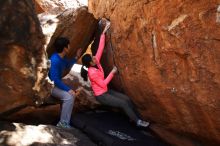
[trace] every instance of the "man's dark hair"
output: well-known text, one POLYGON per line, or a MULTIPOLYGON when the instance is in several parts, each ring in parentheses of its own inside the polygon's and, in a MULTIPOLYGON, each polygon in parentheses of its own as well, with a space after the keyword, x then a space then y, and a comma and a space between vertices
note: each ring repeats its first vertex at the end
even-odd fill
POLYGON ((68 38, 63 37, 60 37, 56 38, 56 39, 54 43, 54 48, 55 48, 57 53, 61 53, 64 49, 66 47, 67 48, 70 42, 68 38))

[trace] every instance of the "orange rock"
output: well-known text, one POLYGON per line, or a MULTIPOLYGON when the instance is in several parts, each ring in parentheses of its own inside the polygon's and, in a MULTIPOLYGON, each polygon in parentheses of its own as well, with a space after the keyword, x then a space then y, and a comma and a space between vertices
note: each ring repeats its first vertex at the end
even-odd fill
MULTIPOLYGON (((165 0, 151 1, 142 0, 136 1, 131 0, 121 1, 107 0, 109 1, 103 1, 89 0, 89 11, 93 13, 96 18, 103 17, 110 19, 111 23, 111 39, 114 50, 114 56, 115 64, 118 68, 120 73, 121 85, 116 85, 116 88, 123 88, 126 94, 128 94, 136 104, 144 119, 154 121, 156 126, 160 127, 176 135, 181 135, 183 140, 186 138, 196 145, 195 143, 200 143, 204 145, 214 145, 220 144, 220 63, 219 38, 220 34, 219 27, 219 4, 217 0, 201 1, 194 1, 174 0, 171 2, 165 0)), ((110 64, 102 66, 111 66, 112 61, 109 59, 110 64)), ((167 141, 172 141, 172 138, 166 137, 167 141)))

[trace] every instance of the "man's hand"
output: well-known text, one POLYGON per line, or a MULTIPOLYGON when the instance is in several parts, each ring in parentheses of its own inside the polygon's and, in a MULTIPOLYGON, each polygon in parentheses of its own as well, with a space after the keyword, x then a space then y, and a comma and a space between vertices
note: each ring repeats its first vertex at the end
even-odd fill
POLYGON ((77 51, 76 55, 76 59, 80 58, 80 57, 82 53, 82 48, 79 48, 77 51))
POLYGON ((68 93, 69 93, 75 97, 76 96, 76 92, 75 91, 71 89, 71 90, 68 91, 68 93))
POLYGON ((83 89, 83 87, 79 87, 79 88, 75 90, 76 96, 78 96, 81 92, 83 89))

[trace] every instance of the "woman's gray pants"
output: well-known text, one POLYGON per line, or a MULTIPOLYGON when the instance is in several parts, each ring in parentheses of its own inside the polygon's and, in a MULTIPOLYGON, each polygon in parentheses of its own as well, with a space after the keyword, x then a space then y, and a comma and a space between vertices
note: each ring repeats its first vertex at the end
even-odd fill
POLYGON ((110 90, 105 93, 101 95, 97 96, 96 95, 97 102, 98 100, 101 104, 105 105, 119 108, 123 109, 123 110, 127 115, 129 118, 136 122, 137 122, 138 118, 139 120, 138 114, 135 110, 133 104, 130 100, 128 96, 125 95, 120 93, 113 90, 110 90))
POLYGON ((70 120, 72 112, 74 101, 75 97, 71 94, 66 91, 62 90, 57 87, 54 87, 52 90, 52 94, 51 92, 52 96, 53 96, 61 100, 62 102, 61 114, 60 119, 61 122, 65 122, 69 124, 70 122, 70 120))

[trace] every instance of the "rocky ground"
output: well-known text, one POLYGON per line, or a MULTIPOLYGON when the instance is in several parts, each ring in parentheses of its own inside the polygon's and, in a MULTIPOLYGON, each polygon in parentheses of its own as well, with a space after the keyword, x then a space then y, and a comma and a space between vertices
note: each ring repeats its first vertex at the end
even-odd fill
POLYGON ((68 129, 62 129, 54 126, 59 118, 59 105, 53 105, 51 106, 38 108, 38 109, 30 107, 24 109, 15 114, 13 114, 5 118, 0 118, 0 146, 7 146, 11 145, 16 146, 28 146, 26 145, 37 146, 65 145, 78 146, 95 146, 96 144, 90 140, 87 136, 76 128, 68 129))

